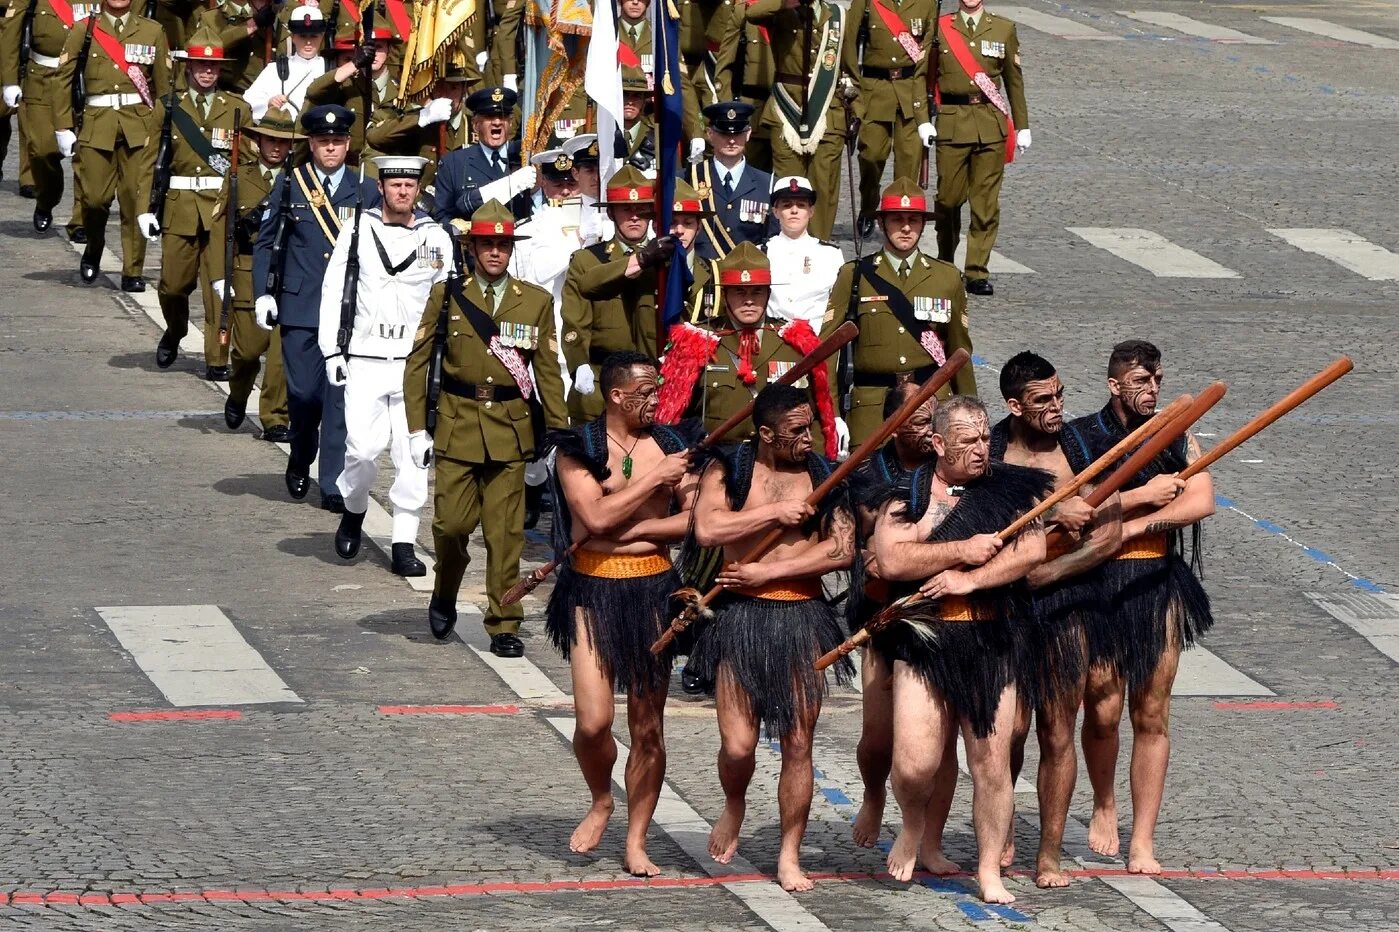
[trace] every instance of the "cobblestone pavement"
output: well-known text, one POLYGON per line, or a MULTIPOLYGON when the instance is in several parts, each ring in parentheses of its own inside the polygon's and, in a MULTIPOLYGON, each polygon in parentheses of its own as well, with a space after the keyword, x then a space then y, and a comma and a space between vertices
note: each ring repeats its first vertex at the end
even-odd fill
MULTIPOLYGON (((996 364, 1029 345, 1058 362, 1076 414, 1098 407, 1108 347, 1129 334, 1154 339, 1166 352, 1169 393, 1225 378, 1231 392, 1200 426, 1208 445, 1342 352, 1355 359, 1356 372, 1216 467, 1220 512, 1207 523, 1207 579, 1218 622, 1174 706, 1172 770, 1157 844, 1166 872, 1157 882, 1120 878, 1118 866, 1085 856, 1068 891, 1038 892, 1027 876, 1035 841, 1033 793, 1020 794, 1013 908, 983 908, 964 879, 898 884, 880 876, 883 854, 853 848, 848 824, 861 795, 853 753, 859 730, 859 695, 845 690, 831 696, 816 740, 817 790, 805 858, 822 879, 812 893, 787 897, 767 881, 777 855, 776 752, 762 747, 738 868, 726 874, 701 855, 704 827, 720 814, 712 706, 674 691, 666 724, 671 788, 650 837, 663 882, 638 884, 622 872, 620 822, 592 856, 570 855, 566 840, 586 801, 569 747, 569 673, 541 636, 538 599, 525 628, 528 663, 486 664, 477 617, 463 617, 461 639, 438 645, 425 632, 426 595, 393 576, 375 547, 349 565, 332 556, 333 517, 284 498, 281 451, 221 425, 222 395, 197 378, 203 362, 186 353, 169 373, 153 368, 155 288, 139 298, 77 284, 75 253, 59 236, 34 237, 15 187, 13 154, 0 193, 0 424, 3 587, 0 591, 0 922, 49 929, 906 929, 1186 930, 1399 929, 1399 807, 1396 803, 1399 618, 1399 550, 1393 542, 1398 271, 1371 252, 1357 271, 1270 230, 1344 230, 1394 255, 1399 50, 1297 30, 1288 18, 1315 17, 1399 44, 1399 4, 1197 3, 1156 0, 1128 15, 1103 0, 1024 0, 1021 30, 1036 147, 1008 170, 999 253, 1033 272, 994 275, 998 295, 972 305, 982 385, 993 396, 996 364), (231 670, 245 641, 286 691, 276 702, 216 707, 239 717, 126 721, 112 715, 175 709, 100 613, 124 606, 212 606, 231 632, 196 669, 231 670), (1146 230, 1236 273, 1236 277, 1161 277, 1089 241, 1088 228, 1146 230), (1190 36, 1191 23, 1223 27, 1270 45, 1190 36), (455 715, 387 707, 447 705, 455 715)), ((971 864, 970 785, 962 780, 948 840, 953 857, 971 864)), ((1090 801, 1081 777, 1067 846, 1077 856, 1090 801)), ((544 560, 543 535, 531 532, 527 559, 544 560)), ((462 598, 480 600, 481 575, 472 572, 462 598)), ((1124 778, 1122 831, 1131 830, 1124 778)))

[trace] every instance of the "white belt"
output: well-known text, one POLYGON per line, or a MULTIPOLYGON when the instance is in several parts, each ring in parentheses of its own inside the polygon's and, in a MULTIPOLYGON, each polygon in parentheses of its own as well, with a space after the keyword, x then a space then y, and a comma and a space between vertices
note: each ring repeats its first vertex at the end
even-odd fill
POLYGON ((87 99, 87 104, 91 106, 111 108, 129 107, 144 103, 139 94, 102 94, 100 95, 90 95, 87 99))
POLYGON ((169 185, 170 190, 187 190, 198 191, 217 190, 222 187, 223 179, 219 177, 172 176, 169 185))
POLYGON ((47 68, 54 69, 58 68, 61 60, 57 57, 51 57, 31 50, 29 54, 30 62, 47 68))

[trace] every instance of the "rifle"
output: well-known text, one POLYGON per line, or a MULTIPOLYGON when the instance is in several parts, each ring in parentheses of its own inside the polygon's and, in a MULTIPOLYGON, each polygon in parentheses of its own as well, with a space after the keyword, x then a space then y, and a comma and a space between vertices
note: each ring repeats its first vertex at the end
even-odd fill
POLYGON ((224 265, 225 273, 224 292, 221 298, 218 339, 221 346, 228 346, 230 319, 232 309, 234 269, 237 253, 238 185, 239 158, 241 145, 241 121, 242 111, 235 109, 227 201, 225 205, 224 215, 226 227, 224 247, 224 265))
MULTIPOLYGON (((848 420, 853 403, 853 392, 855 376, 854 347, 853 342, 842 349, 838 365, 838 387, 841 416, 848 420)), ((857 245, 857 258, 852 261, 852 274, 849 297, 845 317, 845 325, 858 326, 859 295, 862 272, 862 259, 858 254, 857 245)), ((858 238, 858 217, 855 222, 858 238)))
MULTIPOLYGON (((942 4, 942 0, 936 0, 936 7, 933 22, 934 26, 928 52, 930 59, 927 69, 925 82, 929 112, 929 122, 935 126, 938 114, 937 87, 939 77, 940 51, 940 37, 939 33, 942 4)), ((919 171, 919 187, 926 190, 930 180, 930 158, 928 149, 925 145, 919 171)))
POLYGON ((33 27, 38 5, 38 0, 30 0, 23 15, 21 27, 18 69, 19 83, 22 87, 27 76, 28 66, 32 51, 33 27))
POLYGON ((144 17, 148 19, 155 19, 157 8, 157 0, 146 0, 143 11, 144 17))
MULTIPOLYGON (((852 324, 846 322, 774 383, 789 385, 806 376, 838 349, 847 345, 858 336, 858 329, 852 324)), ((564 554, 537 568, 508 591, 501 600, 502 605, 513 605, 532 592, 565 560, 578 550, 592 535, 585 535, 567 548, 564 554)), ((696 449, 712 447, 731 431, 750 417, 757 402, 754 398, 701 439, 696 449)))
POLYGON ((357 295, 360 264, 359 255, 359 244, 362 212, 363 208, 363 184, 364 168, 361 162, 357 196, 340 305, 339 324, 336 340, 339 354, 347 358, 357 309, 357 295))
POLYGON ((163 227, 163 212, 169 189, 173 160, 173 116, 177 103, 176 93, 172 82, 171 90, 163 101, 164 112, 155 168, 155 173, 149 200, 148 212, 155 215, 163 227))
POLYGON ((93 39, 94 28, 100 12, 91 10, 88 17, 84 39, 78 55, 71 91, 71 104, 73 115, 73 128, 75 135, 81 134, 87 94, 86 90, 87 84, 85 72, 93 39))
MULTIPOLYGON (((971 359, 965 348, 958 348, 932 376, 849 457, 836 468, 804 501, 813 507, 849 477, 859 465, 876 452, 914 412, 931 398, 971 359)), ((675 594, 686 606, 651 647, 652 654, 659 656, 675 638, 706 611, 707 607, 724 592, 724 587, 716 585, 701 596, 695 589, 683 590, 675 594)), ((748 563, 759 559, 778 543, 787 529, 781 526, 770 529, 737 563, 748 563)))
POLYGON ((812 71, 812 44, 816 14, 815 9, 816 0, 800 0, 799 7, 803 21, 803 63, 801 93, 801 131, 806 132, 810 126, 806 123, 810 91, 810 78, 812 71))
POLYGON ((292 185, 291 175, 294 146, 289 146, 281 168, 282 175, 277 224, 271 244, 271 257, 267 283, 267 293, 279 299, 285 276, 286 254, 286 247, 293 223, 291 213, 292 185))
POLYGON ((330 14, 326 20, 326 41, 327 45, 333 45, 338 24, 338 20, 341 9, 341 0, 333 0, 331 7, 330 14))
POLYGON ((452 270, 444 286, 442 305, 437 319, 429 358, 425 421, 426 430, 429 436, 434 436, 438 418, 438 404, 441 390, 451 299, 454 285, 463 277, 462 256, 456 231, 448 224, 444 224, 453 245, 453 261, 452 270))
POLYGON ((838 92, 841 98, 846 124, 845 150, 847 183, 850 202, 856 258, 860 258, 862 254, 862 238, 860 228, 860 206, 857 194, 855 153, 857 148, 861 120, 853 115, 853 104, 858 95, 858 90, 852 81, 842 85, 838 92))

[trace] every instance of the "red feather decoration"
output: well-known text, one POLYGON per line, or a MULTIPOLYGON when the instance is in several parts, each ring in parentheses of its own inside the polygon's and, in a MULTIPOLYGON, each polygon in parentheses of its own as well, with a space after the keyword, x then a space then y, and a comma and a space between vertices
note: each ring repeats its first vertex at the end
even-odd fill
POLYGON ((669 341, 661 367, 658 405, 655 419, 657 423, 676 424, 689 407, 695 385, 704 367, 709 363, 720 341, 719 335, 685 322, 672 326, 669 336, 669 341))

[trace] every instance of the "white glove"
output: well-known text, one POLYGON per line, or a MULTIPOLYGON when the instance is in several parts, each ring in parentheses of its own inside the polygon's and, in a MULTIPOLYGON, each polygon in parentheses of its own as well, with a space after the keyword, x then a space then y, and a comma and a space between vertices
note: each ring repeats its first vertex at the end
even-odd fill
POLYGON ((327 379, 332 387, 343 387, 347 380, 347 360, 342 356, 337 355, 327 358, 325 362, 327 379))
POLYGON ((230 298, 237 296, 232 288, 226 285, 226 281, 221 279, 212 283, 212 289, 220 301, 224 300, 225 294, 225 288, 228 287, 230 298))
POLYGON ((585 364, 578 367, 573 374, 573 388, 579 395, 591 395, 595 389, 595 381, 590 366, 585 364))
POLYGON ((488 60, 488 51, 484 50, 478 53, 475 60, 478 68, 484 70, 488 60))
POLYGON ((837 453, 837 457, 843 459, 849 454, 851 437, 847 423, 843 418, 837 417, 834 424, 838 448, 837 453))
POLYGON ((696 138, 689 141, 689 150, 688 161, 692 164, 697 164, 703 161, 705 154, 705 139, 696 138))
POLYGON ((161 227, 159 222, 155 215, 151 213, 143 213, 138 216, 137 221, 138 228, 144 237, 149 241, 154 242, 159 238, 161 231, 161 227))
POLYGON ((5 106, 12 109, 17 107, 22 97, 22 91, 20 86, 16 85, 8 85, 3 88, 3 99, 5 106))
POLYGON ((254 309, 255 321, 260 328, 269 331, 273 329, 278 319, 279 313, 275 297, 271 295, 263 295, 256 299, 254 309))
POLYGON ((518 92, 518 75, 512 73, 503 75, 502 82, 504 87, 512 91, 518 92))
POLYGON ((1017 131, 1016 144, 1016 151, 1017 155, 1023 154, 1027 150, 1031 148, 1032 142, 1031 130, 1027 128, 1017 131))
POLYGON ((493 199, 507 204, 516 194, 534 189, 536 181, 536 168, 531 165, 526 165, 503 178, 498 179, 480 187, 479 192, 483 202, 493 199))
POLYGON ((62 158, 71 158, 73 154, 77 139, 75 133, 70 130, 59 130, 55 133, 58 149, 62 158))
POLYGON ((937 133, 934 124, 930 122, 925 122, 918 125, 917 132, 919 137, 925 147, 929 148, 933 148, 936 144, 937 133))
POLYGON ((431 463, 433 441, 424 430, 410 432, 409 439, 410 458, 414 465, 426 469, 431 463))
POLYGON ((425 127, 431 124, 448 121, 451 117, 452 101, 446 98, 436 98, 429 101, 418 113, 418 127, 425 127))

